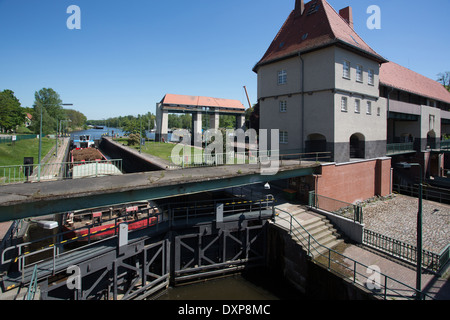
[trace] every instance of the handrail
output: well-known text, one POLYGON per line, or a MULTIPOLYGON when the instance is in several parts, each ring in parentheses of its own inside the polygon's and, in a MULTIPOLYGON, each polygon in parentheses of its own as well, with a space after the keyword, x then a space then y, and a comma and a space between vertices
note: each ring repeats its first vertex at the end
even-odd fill
MULTIPOLYGON (((117 236, 118 229, 120 222, 117 220, 122 219, 127 222, 131 222, 127 218, 136 214, 136 212, 132 212, 115 218, 102 221, 106 224, 112 225, 111 227, 95 231, 90 230, 94 225, 85 226, 72 230, 62 232, 55 236, 62 237, 67 234, 72 233, 77 230, 88 229, 88 234, 64 240, 57 243, 53 243, 32 252, 24 252, 26 247, 34 243, 38 243, 47 239, 54 238, 55 234, 46 237, 9 247, 1 252, 0 261, 0 265, 14 262, 18 262, 18 271, 22 272, 22 279, 24 276, 24 272, 26 268, 32 265, 36 265, 41 262, 51 258, 44 258, 43 260, 31 262, 27 266, 25 259, 47 251, 52 251, 53 261, 53 274, 55 271, 56 258, 68 253, 84 248, 91 245, 91 237, 114 229, 114 235, 104 239, 96 241, 95 244, 112 238, 117 236), (88 245, 78 248, 60 253, 59 247, 78 240, 83 237, 88 240, 88 245), (12 250, 17 250, 16 258, 5 259, 5 253, 12 250)), ((159 212, 155 213, 151 212, 152 206, 139 210, 138 213, 147 211, 146 216, 132 221, 134 223, 148 219, 148 224, 132 231, 134 231, 146 228, 154 225, 157 229, 161 223, 168 221, 174 221, 175 216, 173 210, 169 205, 158 206, 159 212), (155 223, 151 222, 150 218, 157 218, 155 223)), ((236 203, 230 202, 229 205, 233 206, 238 202, 243 203, 250 203, 250 212, 259 212, 261 216, 261 210, 271 208, 273 212, 274 201, 273 196, 265 199, 254 201, 236 201, 236 203)), ((178 215, 177 219, 186 219, 188 222, 189 214, 187 215, 178 215)), ((235 212, 242 212, 242 210, 236 210, 235 212)), ((231 212, 234 210, 230 210, 223 213, 231 212)), ((197 217, 192 214, 191 218, 197 217)))
POLYGON ((24 300, 34 300, 34 298, 37 288, 37 265, 35 265, 33 271, 32 277, 30 282, 26 296, 24 296, 24 300))
MULTIPOLYGON (((415 263, 417 262, 417 247, 399 240, 394 239, 371 230, 364 229, 363 243, 388 253, 396 257, 415 263)), ((449 245, 439 254, 423 249, 422 252, 422 267, 430 271, 439 273, 448 260, 448 249, 450 245, 449 245), (447 259, 446 256, 446 250, 447 248, 447 259)))
MULTIPOLYGON (((293 215, 286 211, 276 208, 276 211, 284 213, 290 217, 289 222, 289 234, 295 237, 302 243, 298 236, 299 233, 307 243, 307 253, 315 262, 340 275, 349 278, 348 275, 341 271, 341 269, 352 273, 353 284, 362 285, 361 280, 357 279, 357 276, 362 277, 367 283, 373 281, 364 273, 357 272, 358 266, 366 269, 367 270, 373 270, 372 268, 321 244, 303 227, 293 215), (346 265, 342 263, 344 259, 353 263, 353 268, 350 268, 346 265), (319 251, 320 248, 325 249, 325 253, 327 250, 329 254, 324 254, 319 251), (326 264, 321 261, 321 257, 325 258, 326 264), (312 253, 313 249, 317 253, 317 257, 312 253), (305 232, 297 232, 299 228, 305 232), (332 254, 338 258, 332 259, 332 254), (308 239, 303 235, 303 233, 306 233, 308 239), (294 226, 294 222, 298 226, 299 227, 294 226)), ((377 283, 379 290, 372 291, 375 296, 380 296, 385 300, 389 297, 400 297, 408 299, 429 299, 434 300, 434 298, 427 294, 416 289, 381 272, 377 272, 380 277, 380 281, 384 276, 384 282, 377 283), (401 293, 406 290, 412 292, 413 294, 409 296, 401 293), (391 286, 387 286, 389 282, 392 282, 391 286), (400 286, 400 289, 393 286, 400 286)), ((278 214, 276 214, 276 219, 286 220, 278 214)), ((305 248, 305 244, 301 245, 305 248)))

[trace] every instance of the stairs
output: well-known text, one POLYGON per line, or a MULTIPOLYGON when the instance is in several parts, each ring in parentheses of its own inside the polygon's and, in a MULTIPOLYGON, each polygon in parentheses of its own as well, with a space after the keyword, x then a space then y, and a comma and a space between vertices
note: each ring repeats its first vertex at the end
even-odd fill
MULTIPOLYGON (((287 203, 277 206, 276 208, 290 213, 295 219, 292 223, 292 235, 293 240, 300 244, 305 250, 308 250, 308 243, 309 235, 317 241, 311 240, 311 244, 310 249, 313 256, 317 256, 328 250, 333 248, 344 241, 334 227, 326 218, 297 205, 287 203)), ((276 210, 277 216, 275 220, 275 224, 285 229, 290 230, 290 222, 291 218, 288 214, 278 210, 276 210)))

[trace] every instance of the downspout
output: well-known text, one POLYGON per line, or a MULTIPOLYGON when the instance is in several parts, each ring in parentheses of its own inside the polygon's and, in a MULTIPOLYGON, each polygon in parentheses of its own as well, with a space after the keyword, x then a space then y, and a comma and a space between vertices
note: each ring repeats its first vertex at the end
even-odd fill
POLYGON ((301 125, 301 152, 305 152, 304 130, 305 118, 304 119, 305 113, 305 109, 304 100, 305 102, 304 95, 304 61, 302 57, 300 52, 299 51, 298 55, 301 61, 301 87, 302 97, 301 101, 302 107, 301 118, 302 116, 301 125))

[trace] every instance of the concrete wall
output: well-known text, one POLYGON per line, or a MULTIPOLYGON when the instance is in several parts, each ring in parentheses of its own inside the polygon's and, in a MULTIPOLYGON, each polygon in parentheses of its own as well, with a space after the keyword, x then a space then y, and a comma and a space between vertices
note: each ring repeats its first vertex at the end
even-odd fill
POLYGON ((322 172, 317 181, 316 192, 319 195, 342 201, 349 203, 366 200, 377 195, 384 196, 391 194, 391 158, 377 158, 379 159, 364 160, 353 162, 338 164, 333 163, 321 165, 322 172))
POLYGON ((268 230, 268 265, 270 272, 278 276, 281 276, 287 280, 297 289, 305 295, 309 299, 351 300, 372 300, 374 298, 370 292, 360 287, 355 286, 348 280, 328 271, 323 267, 313 262, 300 245, 295 242, 286 231, 270 223, 268 230))

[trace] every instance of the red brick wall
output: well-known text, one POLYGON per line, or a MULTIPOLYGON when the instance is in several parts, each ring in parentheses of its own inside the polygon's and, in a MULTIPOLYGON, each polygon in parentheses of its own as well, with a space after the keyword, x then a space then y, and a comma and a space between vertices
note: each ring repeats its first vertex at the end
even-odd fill
POLYGON ((350 163, 325 165, 322 166, 322 174, 318 177, 317 184, 317 194, 350 203, 360 200, 365 200, 377 195, 384 196, 390 194, 391 158, 384 158, 350 163))

